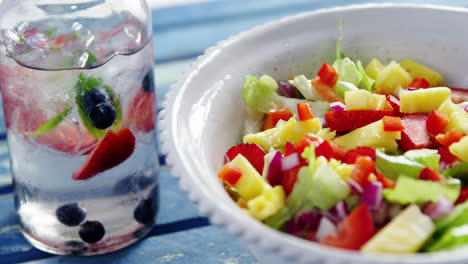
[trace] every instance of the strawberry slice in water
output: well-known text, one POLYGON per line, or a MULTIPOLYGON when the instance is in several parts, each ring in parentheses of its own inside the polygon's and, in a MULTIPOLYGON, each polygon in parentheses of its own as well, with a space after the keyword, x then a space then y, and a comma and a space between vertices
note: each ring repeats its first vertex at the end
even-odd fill
POLYGON ((151 131, 155 128, 156 116, 157 114, 155 92, 147 92, 142 89, 138 91, 138 92, 134 99, 130 102, 127 116, 124 121, 124 125, 131 128, 144 133, 151 131))
POLYGON ((243 143, 230 148, 226 153, 226 155, 229 161, 233 160, 238 154, 242 154, 253 166, 261 175, 263 170, 264 164, 264 157, 266 153, 259 145, 251 143, 243 143))
POLYGON ((73 180, 85 180, 93 177, 100 173, 117 166, 123 162, 131 156, 135 147, 135 138, 130 129, 123 127, 116 131, 110 129, 99 142, 95 149, 90 154, 87 159, 79 170, 73 173, 73 180))

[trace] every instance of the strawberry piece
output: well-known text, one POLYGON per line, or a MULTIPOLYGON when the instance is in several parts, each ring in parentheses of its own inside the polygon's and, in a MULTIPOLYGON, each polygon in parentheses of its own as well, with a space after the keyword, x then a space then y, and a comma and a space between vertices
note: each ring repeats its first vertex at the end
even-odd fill
POLYGON ((438 149, 438 153, 440 156, 440 163, 450 165, 455 163, 461 161, 461 159, 454 155, 449 151, 448 147, 440 146, 438 149))
POLYGON ((426 128, 429 133, 433 135, 437 135, 444 132, 446 127, 449 123, 449 119, 447 115, 438 111, 434 109, 428 116, 426 123, 426 128))
POLYGON ((140 89, 133 100, 130 102, 127 116, 123 124, 128 127, 144 133, 146 133, 154 129, 157 115, 155 93, 150 93, 140 89))
POLYGON ((426 148, 430 147, 432 143, 429 135, 426 129, 426 124, 427 116, 423 114, 408 114, 402 119, 402 123, 405 129, 401 133, 401 139, 399 142, 400 146, 403 151, 409 151, 407 150, 426 148))
POLYGON ((392 95, 388 95, 386 98, 388 104, 392 107, 394 111, 394 115, 398 116, 402 116, 401 112, 400 111, 400 101, 396 96, 392 95))
POLYGON ((448 148, 451 144, 456 142, 461 141, 459 140, 465 136, 465 134, 460 132, 459 132, 455 130, 450 130, 448 133, 444 134, 440 134, 435 137, 438 142, 442 145, 448 148))
POLYGON ((329 160, 333 158, 340 161, 344 159, 346 154, 346 149, 333 141, 324 140, 320 145, 319 144, 315 151, 317 156, 323 156, 329 160))
POLYGON ((440 174, 436 171, 428 167, 427 167, 420 171, 419 179, 423 180, 436 181, 444 181, 445 179, 445 177, 440 174))
POLYGON ((383 119, 383 123, 384 131, 402 131, 404 128, 402 124, 401 120, 399 117, 389 116, 384 116, 383 119))
POLYGON ((347 132, 364 126, 379 120, 385 116, 389 116, 393 114, 393 111, 389 110, 346 110, 344 111, 330 111, 325 114, 325 120, 327 121, 328 125, 331 130, 335 130, 339 132, 347 132))
POLYGON ((429 82, 424 78, 420 77, 422 78, 416 78, 410 83, 408 87, 417 88, 429 88, 430 86, 429 82))
POLYGON ((318 77, 315 77, 311 82, 312 86, 323 99, 331 103, 334 102, 340 102, 344 103, 344 100, 333 92, 331 87, 326 84, 318 77))
POLYGON ((460 88, 450 88, 451 90, 451 99, 454 103, 459 104, 457 103, 462 103, 468 100, 468 89, 460 88))
POLYGON ((459 196, 455 202, 455 206, 456 205, 463 203, 467 200, 468 200, 468 187, 466 187, 462 189, 459 196))
POLYGON ((348 164, 353 164, 356 162, 357 158, 361 156, 365 156, 369 157, 373 160, 375 161, 376 159, 376 152, 374 148, 365 146, 360 146, 350 150, 346 153, 345 159, 344 157, 344 162, 348 164))
POLYGON ((279 120, 283 120, 288 121, 293 115, 288 108, 283 108, 285 109, 277 110, 270 110, 265 119, 264 124, 263 130, 274 128, 279 120))
POLYGON ((228 160, 229 161, 233 160, 238 154, 242 154, 261 175, 263 170, 264 164, 264 157, 266 153, 259 145, 252 143, 242 143, 240 144, 232 147, 226 152, 226 156, 228 160))
POLYGON ((123 127, 117 131, 109 130, 90 154, 87 159, 79 170, 73 173, 73 180, 85 180, 114 167, 120 164, 132 155, 135 147, 135 138, 130 129, 123 127))
POLYGON ((375 171, 375 162, 369 157, 365 156, 361 156, 359 157, 358 157, 355 164, 356 164, 351 173, 351 179, 352 179, 363 187, 364 185, 368 180, 369 175, 375 171))

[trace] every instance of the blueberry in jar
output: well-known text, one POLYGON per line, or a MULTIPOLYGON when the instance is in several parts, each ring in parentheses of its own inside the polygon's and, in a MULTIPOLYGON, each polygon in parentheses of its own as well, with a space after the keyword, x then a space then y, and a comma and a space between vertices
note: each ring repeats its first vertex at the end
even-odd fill
POLYGON ((85 218, 86 216, 86 212, 80 207, 79 207, 77 203, 69 203, 71 204, 67 204, 63 205, 56 209, 56 216, 59 221, 65 225, 70 226, 76 226, 80 224, 85 218))
POLYGON ((154 77, 153 70, 150 70, 145 76, 142 83, 142 87, 145 92, 150 93, 154 92, 155 85, 154 82, 154 77))
POLYGON ((140 201, 137 207, 135 208, 134 213, 134 217, 137 222, 148 225, 153 223, 155 215, 155 206, 153 200, 154 199, 145 199, 140 201))
POLYGON ((83 102, 86 110, 90 118, 91 122, 96 128, 101 129, 105 129, 111 126, 114 122, 116 118, 116 111, 109 96, 103 88, 94 88, 85 94, 83 102))
POLYGON ((82 240, 88 243, 94 243, 99 241, 103 238, 105 234, 105 230, 103 225, 98 221, 87 221, 80 226, 79 235, 82 240))

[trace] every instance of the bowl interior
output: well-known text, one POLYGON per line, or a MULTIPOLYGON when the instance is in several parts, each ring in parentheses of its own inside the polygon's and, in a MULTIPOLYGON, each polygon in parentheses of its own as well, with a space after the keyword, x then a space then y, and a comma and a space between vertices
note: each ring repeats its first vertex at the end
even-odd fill
POLYGON ((217 46, 208 50, 206 55, 200 59, 175 87, 174 95, 168 99, 168 124, 170 136, 175 148, 174 153, 183 165, 183 172, 201 185, 195 187, 209 192, 211 197, 223 202, 217 203, 235 210, 235 204, 231 202, 216 178, 217 170, 222 166, 225 152, 229 147, 241 141, 240 137, 244 118, 244 108, 241 97, 245 75, 256 75, 268 74, 277 79, 287 79, 292 75, 304 74, 310 78, 314 76, 324 61, 331 63, 335 60, 335 48, 338 35, 338 21, 343 20, 343 39, 341 46, 345 55, 355 59, 360 59, 364 66, 373 56, 386 63, 408 57, 436 69, 444 76, 449 86, 456 87, 468 87, 468 76, 466 72, 468 64, 468 54, 464 51, 468 40, 466 29, 468 22, 468 14, 466 10, 405 5, 368 5, 359 7, 340 8, 303 14, 248 31, 221 43, 217 46))

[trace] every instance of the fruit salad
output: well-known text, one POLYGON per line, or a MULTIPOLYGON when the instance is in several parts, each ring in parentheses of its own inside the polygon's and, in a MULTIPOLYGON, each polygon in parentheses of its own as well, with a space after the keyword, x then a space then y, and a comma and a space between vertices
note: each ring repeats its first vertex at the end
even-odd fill
POLYGON ((246 114, 241 143, 227 150, 223 167, 218 171, 218 177, 231 197, 243 211, 272 228, 324 245, 350 250, 358 250, 365 254, 386 253, 404 254, 458 249, 468 243, 468 200, 468 90, 448 88, 442 75, 427 66, 408 58, 397 61, 384 62, 374 58, 365 64, 345 56, 340 49, 341 36, 337 43, 336 60, 330 65, 326 61, 312 78, 301 75, 292 77, 288 80, 276 80, 267 75, 246 77, 242 93, 246 114))

